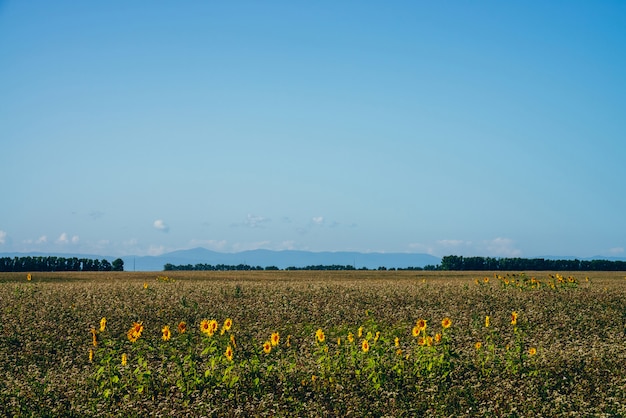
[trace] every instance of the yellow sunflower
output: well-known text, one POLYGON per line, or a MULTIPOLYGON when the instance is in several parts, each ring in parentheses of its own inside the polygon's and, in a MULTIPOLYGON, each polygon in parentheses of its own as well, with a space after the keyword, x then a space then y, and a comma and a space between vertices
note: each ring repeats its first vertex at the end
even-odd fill
POLYGON ((361 346, 362 347, 362 351, 366 353, 369 351, 370 347, 368 340, 364 339, 361 346))
POLYGON ((201 332, 206 334, 210 335, 210 321, 207 319, 203 319, 200 324, 200 328, 201 332))
POLYGON ((534 347, 530 347, 528 352, 530 356, 533 356, 537 354, 537 349, 534 347))
POLYGON ((162 328, 162 337, 163 341, 167 341, 170 340, 171 336, 170 326, 166 325, 162 328))
POLYGON ((224 322, 223 326, 223 330, 228 331, 231 329, 232 325, 232 320, 231 318, 227 318, 224 322))
POLYGON ((181 335, 182 334, 186 332, 186 323, 184 321, 180 321, 182 322, 179 322, 178 327, 177 325, 178 331, 181 335))
POLYGON ((121 364, 122 366, 126 366, 127 364, 127 354, 125 353, 124 352, 121 356, 121 364))
POLYGON ((322 329, 321 328, 316 331, 316 337, 319 342, 324 342, 325 340, 325 335, 322 329))
POLYGON ((279 333, 277 332, 275 332, 271 334, 271 338, 270 339, 272 346, 276 346, 279 344, 280 338, 279 333))
POLYGON ((513 310, 511 318, 511 323, 512 325, 516 325, 517 323, 518 314, 515 310, 514 312, 513 310))
POLYGON ((449 328, 451 326, 452 322, 450 318, 447 317, 442 320, 442 327, 445 329, 449 328))
POLYGON ((232 361, 233 359, 233 350, 231 346, 229 345, 228 345, 224 354, 228 361, 232 361))
POLYGON ((272 348, 271 342, 270 341, 266 341, 263 345, 263 349, 264 353, 269 354, 271 352, 272 348))
POLYGON ((106 317, 103 317, 100 321, 100 332, 104 332, 106 328, 106 321, 107 323, 106 317))

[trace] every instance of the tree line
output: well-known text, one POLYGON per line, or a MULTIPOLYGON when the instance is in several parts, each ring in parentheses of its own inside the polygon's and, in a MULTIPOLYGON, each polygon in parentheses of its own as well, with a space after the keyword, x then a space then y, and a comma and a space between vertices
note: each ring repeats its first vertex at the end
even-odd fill
POLYGON ((558 260, 539 258, 502 258, 482 257, 478 256, 472 257, 467 257, 451 255, 442 258, 441 264, 437 268, 438 270, 475 271, 527 271, 531 270, 538 271, 626 271, 626 261, 615 260, 617 261, 596 259, 592 260, 562 259, 558 260))
POLYGON ((0 272, 36 272, 79 271, 124 271, 124 264, 123 260, 119 258, 113 261, 112 263, 105 259, 93 259, 72 257, 70 258, 51 256, 29 256, 25 257, 4 257, 0 258, 0 272))
MULTIPOLYGON (((175 265, 168 263, 164 265, 164 271, 255 271, 282 270, 275 266, 269 266, 265 267, 257 266, 252 266, 245 264, 232 265, 220 264, 215 265, 198 263, 198 264, 175 265)), ((353 265, 310 265, 303 267, 290 266, 283 269, 288 271, 301 270, 334 270, 336 271, 357 270, 353 265)), ((376 270, 436 270, 437 266, 430 266, 422 267, 392 268, 380 267, 376 270)), ((361 267, 358 270, 370 270, 365 267, 361 267)))
MULTIPOLYGON (((475 256, 469 257, 450 255, 443 257, 439 265, 429 265, 422 267, 390 268, 382 266, 372 270, 387 271, 435 271, 439 270, 458 271, 626 271, 626 261, 597 259, 593 260, 563 259, 558 260, 539 258, 500 258, 475 256)), ((275 266, 262 267, 243 264, 233 265, 219 264, 215 265, 198 263, 199 264, 174 265, 169 263, 164 265, 164 271, 243 271, 282 270, 275 266)), ((333 270, 337 271, 358 270, 371 270, 365 267, 357 268, 352 265, 335 265, 311 265, 303 267, 290 266, 283 269, 288 271, 299 270, 333 270)))

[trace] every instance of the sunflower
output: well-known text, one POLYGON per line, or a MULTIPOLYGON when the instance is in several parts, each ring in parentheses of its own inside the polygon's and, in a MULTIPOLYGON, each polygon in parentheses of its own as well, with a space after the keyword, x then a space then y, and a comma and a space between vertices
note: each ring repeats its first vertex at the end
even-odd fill
POLYGON ((186 323, 184 321, 180 321, 182 322, 179 322, 178 327, 177 325, 178 331, 181 335, 182 334, 186 332, 186 323))
POLYGON ((363 332, 363 328, 362 326, 358 328, 357 337, 360 338, 362 337, 363 332))
POLYGON ((349 333, 347 337, 348 341, 348 342, 353 343, 354 341, 354 337, 352 333, 349 333))
POLYGON ((170 340, 171 336, 170 327, 167 325, 165 325, 162 329, 162 337, 163 341, 167 341, 170 340))
POLYGON ((233 347, 236 348, 237 348, 237 345, 236 344, 234 335, 231 334, 230 337, 230 341, 233 347))
POLYGON ((228 319, 225 319, 222 329, 226 331, 228 331, 231 329, 232 325, 232 319, 230 318, 226 318, 228 319))
POLYGON ((271 338, 270 339, 272 346, 277 346, 279 343, 280 337, 278 332, 275 332, 271 334, 271 338))
POLYGON ((415 326, 412 329, 412 333, 413 337, 418 337, 420 333, 420 331, 419 327, 415 326))
POLYGON ((89 352, 89 362, 92 362, 93 360, 94 353, 93 349, 90 349, 89 352))
POLYGON ((530 347, 528 351, 528 353, 531 357, 532 356, 536 355, 537 351, 538 350, 534 347, 530 347))
POLYGON ((207 319, 203 319, 200 324, 200 329, 202 333, 209 334, 211 332, 210 329, 210 321, 207 319))
POLYGON ((421 319, 417 321, 416 326, 418 329, 418 333, 421 332, 425 333, 427 326, 427 321, 423 319, 421 319))
POLYGON ((442 327, 445 329, 449 328, 451 326, 452 322, 450 318, 447 317, 442 320, 442 327))
POLYGON ((90 331, 92 335, 92 342, 94 347, 98 346, 97 345, 97 341, 96 332, 95 328, 92 327, 90 331))
POLYGON ((364 339, 361 346, 363 352, 367 353, 369 351, 370 347, 368 340, 364 339))
POLYGON ((271 342, 270 341, 266 341, 263 345, 263 349, 264 353, 269 354, 271 352, 272 348, 271 342))
POLYGON ((141 334, 144 328, 142 322, 133 322, 133 324, 127 333, 127 336, 130 342, 133 343, 137 341, 141 336, 141 334))
POLYGON ((436 343, 437 343, 441 342, 442 338, 442 334, 438 333, 436 333, 434 337, 435 344, 436 343))
POLYGON ((103 317, 100 321, 100 332, 104 332, 106 328, 106 321, 107 323, 106 317, 103 317))
POLYGON ((121 364, 122 366, 126 366, 127 364, 127 354, 125 353, 124 352, 121 356, 121 364))
POLYGON ((325 340, 325 335, 322 329, 321 328, 316 331, 316 337, 319 342, 324 342, 325 340))
POLYGON ((475 348, 476 350, 480 350, 482 347, 482 343, 479 341, 475 343, 475 348))
POLYGON ((380 336, 380 332, 378 331, 377 331, 374 337, 374 342, 377 342, 379 340, 380 336))
POLYGON ((517 324, 517 320, 518 314, 515 310, 514 312, 513 310, 511 318, 511 323, 512 325, 516 325, 517 324))
POLYGON ((288 335, 286 341, 286 345, 287 347, 291 347, 290 338, 291 340, 291 335, 288 335))
POLYGON ((228 345, 224 354, 228 361, 232 361, 233 359, 233 350, 231 346, 229 345, 228 345))
POLYGON ((27 275, 27 281, 31 281, 32 280, 32 276, 29 272, 27 275))
POLYGON ((433 337, 429 336, 426 336, 425 338, 425 342, 428 347, 429 345, 429 347, 433 345, 433 337))
POLYGON ((219 326, 216 320, 212 320, 209 322, 209 326, 210 332, 209 331, 208 335, 211 336, 218 330, 219 326))
POLYGON ((399 337, 395 337, 394 341, 394 345, 396 348, 400 347, 399 337))
POLYGON ((424 337, 419 337, 418 340, 418 345, 422 346, 426 345, 426 338, 424 337))
POLYGON ((488 328, 490 324, 490 317, 487 315, 485 318, 485 327, 488 328))

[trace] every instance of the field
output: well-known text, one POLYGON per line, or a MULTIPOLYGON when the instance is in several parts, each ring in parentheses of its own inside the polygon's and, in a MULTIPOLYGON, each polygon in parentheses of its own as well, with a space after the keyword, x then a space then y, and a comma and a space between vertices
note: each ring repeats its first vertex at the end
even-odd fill
POLYGON ((263 271, 255 272, 43 273, 0 273, 0 416, 550 416, 626 416, 626 273, 536 272, 521 273, 370 271, 336 272, 320 271, 263 271))

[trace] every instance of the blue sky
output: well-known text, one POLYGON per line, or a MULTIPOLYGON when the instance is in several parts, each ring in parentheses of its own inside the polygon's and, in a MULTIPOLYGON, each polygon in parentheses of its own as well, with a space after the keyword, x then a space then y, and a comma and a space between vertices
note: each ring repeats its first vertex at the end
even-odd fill
POLYGON ((3 198, 0 207, 0 252, 52 251, 120 256, 154 254, 200 246, 225 253, 258 248, 277 250, 408 252, 492 256, 626 256, 626 47, 626 1, 479 1, 389 1, 254 2, 250 1, 130 2, 10 1, 0 1, 0 174, 3 198))

